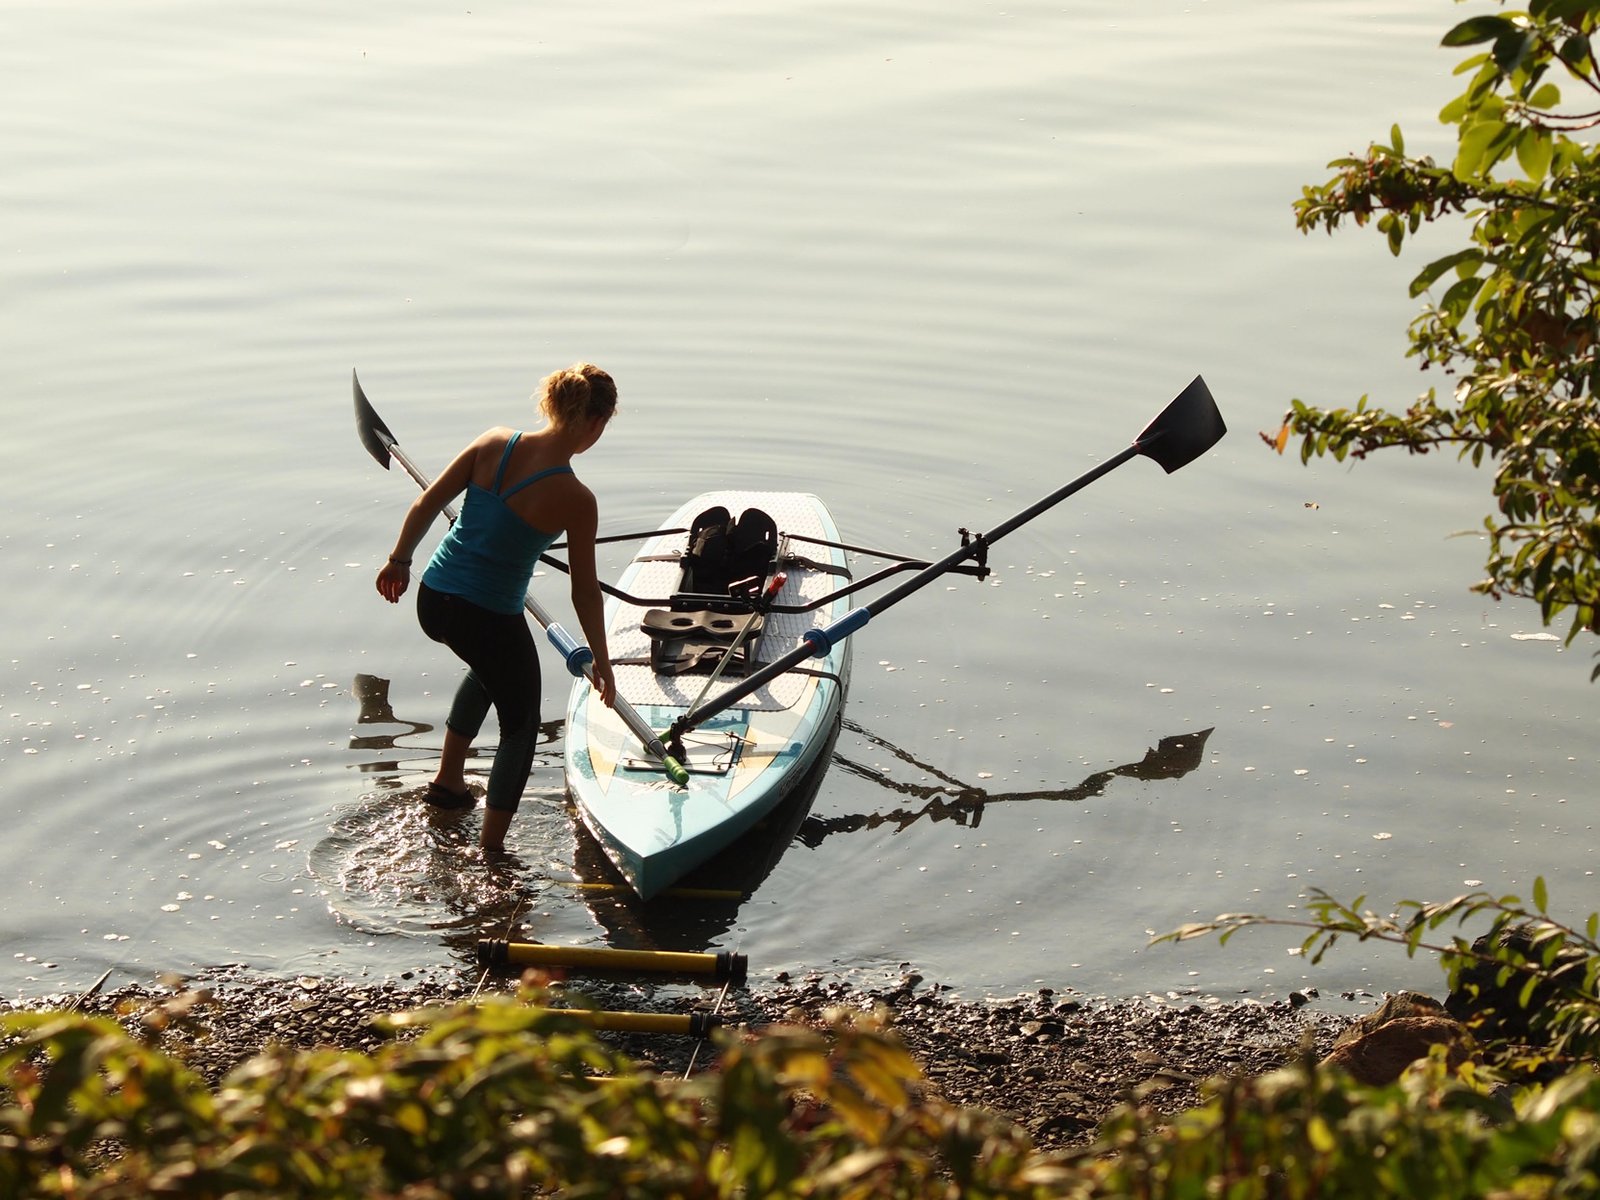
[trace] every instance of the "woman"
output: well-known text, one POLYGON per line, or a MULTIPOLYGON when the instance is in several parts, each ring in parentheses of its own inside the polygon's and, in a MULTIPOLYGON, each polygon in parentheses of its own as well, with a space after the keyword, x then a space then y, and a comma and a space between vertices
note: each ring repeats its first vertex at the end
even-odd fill
POLYGON ((457 494, 466 493, 458 520, 441 541, 422 576, 417 599, 419 623, 427 636, 450 647, 469 667, 450 708, 439 768, 424 798, 440 807, 459 808, 473 804, 464 773, 465 760, 492 703, 497 713, 501 737, 490 773, 480 845, 486 850, 499 850, 530 773, 539 725, 540 673, 534 638, 523 613, 525 595, 538 558, 559 536, 566 535, 573 607, 593 655, 593 683, 606 705, 614 703, 615 685, 607 649, 595 555, 597 508, 593 494, 572 474, 571 459, 597 443, 617 405, 614 380, 596 365, 581 363, 542 379, 538 401, 547 425, 532 434, 495 427, 472 441, 410 507, 392 553, 376 578, 377 591, 393 604, 407 591, 414 551, 436 517, 457 494))

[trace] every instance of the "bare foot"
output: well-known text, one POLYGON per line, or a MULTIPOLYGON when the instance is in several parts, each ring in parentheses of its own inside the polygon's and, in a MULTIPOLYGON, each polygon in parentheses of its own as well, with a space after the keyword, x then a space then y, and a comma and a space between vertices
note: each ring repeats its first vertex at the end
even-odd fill
POLYGON ((502 852, 504 848, 504 837, 511 821, 512 813, 503 809, 485 808, 480 838, 480 846, 487 852, 502 852))

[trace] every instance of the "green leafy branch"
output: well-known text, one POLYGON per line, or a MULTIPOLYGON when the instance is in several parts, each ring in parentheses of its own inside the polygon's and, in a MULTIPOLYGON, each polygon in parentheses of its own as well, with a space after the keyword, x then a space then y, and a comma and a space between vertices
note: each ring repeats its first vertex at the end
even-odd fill
POLYGON ((1542 877, 1534 880, 1531 911, 1518 896, 1471 892, 1443 902, 1401 901, 1393 913, 1379 914, 1366 907, 1365 895, 1346 904, 1321 889, 1310 889, 1303 906, 1308 916, 1276 917, 1250 913, 1227 913, 1205 922, 1189 923, 1154 939, 1152 945, 1215 935, 1223 945, 1245 928, 1263 926, 1306 931, 1297 952, 1315 965, 1342 940, 1373 941, 1401 946, 1409 958, 1424 952, 1438 957, 1452 991, 1473 979, 1491 981, 1497 989, 1517 984, 1517 1006, 1528 1011, 1533 1025, 1548 1035, 1553 1053, 1571 1060, 1600 1061, 1600 939, 1600 913, 1591 913, 1581 930, 1549 915, 1547 885, 1542 877), (1464 926, 1488 917, 1488 929, 1473 936, 1461 932, 1439 941, 1429 937, 1447 925, 1464 926))
POLYGON ((1401 448, 1414 455, 1449 446, 1474 465, 1493 464, 1496 511, 1484 521, 1488 551, 1481 593, 1535 599, 1546 624, 1569 612, 1568 644, 1581 632, 1600 632, 1600 309, 1600 151, 1572 135, 1600 125, 1600 111, 1565 111, 1553 73, 1560 72, 1592 95, 1600 92, 1591 40, 1600 21, 1600 4, 1546 0, 1525 11, 1474 16, 1456 25, 1442 40, 1446 47, 1488 46, 1459 65, 1469 84, 1439 115, 1457 130, 1457 153, 1449 165, 1409 155, 1399 126, 1361 155, 1334 160, 1329 181, 1305 187, 1293 210, 1301 232, 1373 224, 1396 256, 1424 225, 1451 216, 1467 222, 1467 244, 1428 262, 1412 279, 1409 293, 1426 301, 1409 328, 1410 355, 1454 380, 1445 397, 1436 388, 1392 412, 1362 397, 1353 408, 1326 408, 1294 400, 1277 435, 1262 435, 1281 454, 1291 431, 1302 438, 1300 457, 1363 458, 1381 449, 1401 448), (1505 178, 1496 173, 1510 163, 1517 170, 1505 178))

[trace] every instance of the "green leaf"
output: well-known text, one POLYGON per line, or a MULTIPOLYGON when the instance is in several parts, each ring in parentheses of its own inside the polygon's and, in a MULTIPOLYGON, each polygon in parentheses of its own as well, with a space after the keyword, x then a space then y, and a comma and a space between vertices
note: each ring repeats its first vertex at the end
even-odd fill
POLYGON ((1413 280, 1410 286, 1410 296, 1415 297, 1421 295, 1441 277, 1448 272, 1468 264, 1476 265, 1482 263, 1484 257, 1481 251, 1474 249, 1468 249, 1438 259, 1424 267, 1413 280))
POLYGON ((1522 129, 1501 119, 1502 105, 1484 104, 1484 113, 1493 111, 1494 116, 1485 115, 1469 126, 1464 126, 1459 141, 1458 156, 1453 169, 1456 178, 1464 182, 1480 181, 1488 178, 1496 164, 1513 150, 1516 138, 1522 129))
POLYGON ((1518 1000, 1519 1007, 1525 1010, 1529 1008, 1534 994, 1540 982, 1539 976, 1533 975, 1528 978, 1519 991, 1518 1000))
POLYGON ((1510 74, 1522 65, 1529 49, 1534 43, 1533 34, 1522 30, 1516 30, 1497 39, 1493 51, 1493 56, 1496 63, 1504 73, 1510 74))
POLYGON ((1532 107, 1545 110, 1554 109, 1560 102, 1560 90, 1555 84, 1547 83, 1537 89, 1527 102, 1532 107))
POLYGON ((1398 256, 1401 251, 1406 228, 1405 223, 1397 218, 1396 214, 1391 213, 1385 215, 1379 222, 1379 229, 1386 233, 1389 248, 1392 255, 1398 256))
POLYGON ((1516 31, 1516 25, 1508 19, 1500 16, 1476 16, 1460 23, 1448 32, 1441 41, 1441 46, 1454 47, 1475 44, 1496 39, 1516 31))
POLYGON ((1397 156, 1403 156, 1405 152, 1404 149, 1404 140, 1400 127, 1397 123, 1392 125, 1391 132, 1391 145, 1393 150, 1397 156))
POLYGON ((1486 104, 1489 100, 1494 98, 1493 91, 1502 77, 1498 67, 1489 55, 1481 55, 1470 61, 1479 68, 1470 85, 1466 94, 1468 104, 1474 107, 1486 104))
POLYGON ((1530 182, 1539 183, 1545 179, 1550 167, 1554 148, 1552 139, 1546 130, 1530 127, 1522 130, 1518 137, 1516 149, 1519 164, 1530 182))
POLYGON ((1546 880, 1540 876, 1535 879, 1533 887, 1533 902, 1541 914, 1547 913, 1548 894, 1546 880))
POLYGON ((1454 323, 1458 323, 1465 315, 1470 305, 1483 285, 1476 278, 1471 278, 1458 281, 1448 289, 1439 306, 1441 311, 1454 323))
POLYGON ((1457 179, 1467 181, 1479 176, 1489 142, 1502 126, 1499 122, 1480 121, 1464 128, 1460 136, 1457 155, 1452 170, 1457 179))

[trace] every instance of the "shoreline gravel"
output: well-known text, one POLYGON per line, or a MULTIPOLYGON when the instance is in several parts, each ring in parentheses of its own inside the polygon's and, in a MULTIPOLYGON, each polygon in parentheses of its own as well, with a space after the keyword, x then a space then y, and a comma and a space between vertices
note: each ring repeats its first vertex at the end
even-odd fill
MULTIPOLYGON (((758 1028, 779 1022, 820 1023, 829 1008, 888 1009, 892 1028, 922 1069, 930 1087, 951 1102, 998 1112, 1024 1127, 1043 1150, 1085 1145, 1103 1119, 1135 1091, 1145 1105, 1170 1114, 1199 1103, 1201 1083, 1218 1074, 1264 1074, 1311 1052, 1323 1058, 1344 1026, 1375 1007, 1379 997, 1351 992, 1329 1005, 1312 991, 1279 1001, 1231 1000, 1181 993, 1126 999, 1094 998, 1049 990, 1008 998, 957 1000, 913 972, 872 986, 816 975, 729 989, 719 1011, 729 1024, 758 1028)), ((373 982, 306 976, 296 980, 260 977, 241 970, 174 982, 170 988, 132 985, 82 998, 82 1011, 117 1017, 133 1029, 144 1012, 186 990, 209 997, 163 1035, 163 1043, 213 1084, 235 1065, 273 1043, 372 1051, 384 1038, 368 1022, 388 1012, 470 1000, 481 984, 483 993, 514 991, 517 976, 424 975, 373 982)), ((649 1012, 711 1012, 719 1000, 719 987, 585 978, 555 985, 575 1003, 649 1012)), ((696 1049, 692 1038, 602 1034, 640 1064, 666 1074, 684 1074, 696 1049)), ((81 998, 69 995, 19 1001, 10 1008, 64 1008, 81 998)), ((695 1069, 715 1069, 715 1052, 704 1046, 695 1069)))

